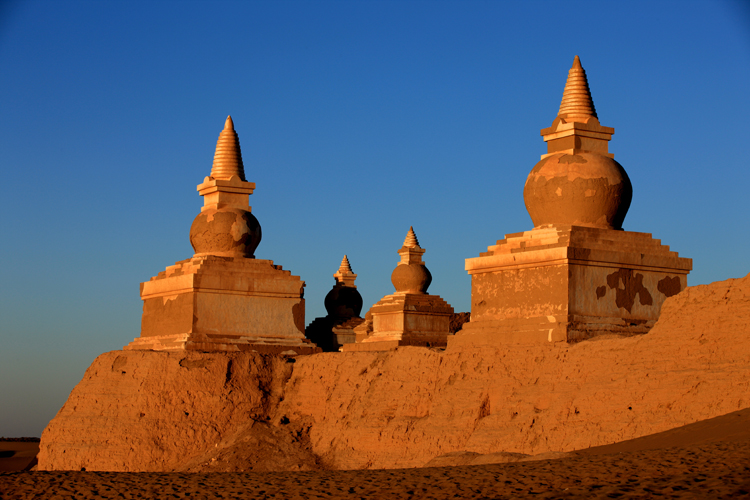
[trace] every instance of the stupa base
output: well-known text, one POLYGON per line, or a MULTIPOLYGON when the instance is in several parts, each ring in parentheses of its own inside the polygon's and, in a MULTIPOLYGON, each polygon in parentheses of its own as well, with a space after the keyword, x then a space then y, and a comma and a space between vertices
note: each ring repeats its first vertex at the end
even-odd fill
POLYGON ((657 321, 629 319, 617 317, 608 318, 579 316, 574 315, 569 317, 557 318, 553 316, 523 319, 489 320, 466 323, 457 334, 449 338, 449 347, 455 347, 473 345, 538 343, 543 342, 567 342, 572 343, 600 336, 626 337, 648 333, 657 321))
POLYGON ((454 312, 452 307, 440 297, 435 295, 404 293, 397 293, 384 297, 368 311, 372 319, 372 333, 357 340, 356 344, 347 344, 342 347, 343 352, 391 350, 401 346, 445 347, 450 334, 450 320, 454 312))
POLYGON ((317 318, 306 328, 306 335, 308 339, 316 344, 325 352, 338 352, 343 345, 354 343, 356 339, 356 335, 354 329, 365 321, 363 318, 354 317, 345 320, 326 317, 317 318))
POLYGON ((449 342, 449 346, 516 343, 557 342, 576 342, 602 335, 628 336, 647 333, 658 319, 661 306, 667 297, 677 294, 687 286, 687 276, 692 266, 692 260, 680 257, 649 234, 567 225, 554 225, 509 235, 477 258, 467 259, 466 267, 472 277, 472 304, 471 319, 449 342))
POLYGON ((282 354, 295 355, 314 354, 322 350, 308 340, 296 341, 289 341, 285 339, 261 339, 243 336, 234 336, 203 334, 189 334, 174 334, 161 336, 139 337, 122 349, 127 350, 185 351, 218 352, 254 351, 263 354, 282 354))
POLYGON ((354 344, 356 340, 356 335, 355 328, 362 324, 365 320, 362 318, 353 318, 350 320, 332 328, 333 340, 333 344, 339 352, 343 346, 350 344, 354 344))
POLYGON ((426 341, 422 341, 415 339, 409 340, 383 340, 361 343, 354 343, 346 344, 341 347, 340 351, 345 352, 361 352, 384 351, 394 350, 399 347, 409 346, 416 347, 424 347, 445 348, 447 344, 446 340, 432 342, 426 341))
POLYGON ((246 351, 253 350, 264 353, 280 353, 288 350, 300 353, 320 352, 304 335, 304 315, 303 282, 296 276, 267 260, 207 255, 197 255, 192 258, 177 263, 141 285, 141 296, 144 302, 140 337, 124 348, 154 350, 246 351))

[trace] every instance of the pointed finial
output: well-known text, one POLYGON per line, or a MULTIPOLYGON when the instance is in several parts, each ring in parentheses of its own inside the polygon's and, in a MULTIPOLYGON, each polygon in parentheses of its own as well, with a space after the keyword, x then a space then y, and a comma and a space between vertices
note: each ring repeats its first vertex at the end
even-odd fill
POLYGON ((347 256, 345 254, 341 262, 338 272, 342 274, 352 274, 353 272, 347 256))
POLYGON ((586 73, 581 64, 579 57, 576 55, 568 76, 563 95, 558 115, 561 118, 563 118, 568 122, 574 121, 585 122, 591 117, 598 118, 595 109, 587 80, 586 73))
POLYGON ((419 243, 415 233, 411 225, 403 244, 404 247, 412 248, 419 247, 419 243))
POLYGON ((238 136, 235 131, 232 117, 228 116, 225 122, 224 128, 221 132, 218 139, 211 174, 214 179, 228 180, 233 176, 237 176, 242 181, 246 181, 238 136))
POLYGON ((337 272, 333 276, 338 284, 350 287, 355 287, 354 285, 357 275, 353 273, 352 269, 347 256, 344 255, 339 268, 337 272))

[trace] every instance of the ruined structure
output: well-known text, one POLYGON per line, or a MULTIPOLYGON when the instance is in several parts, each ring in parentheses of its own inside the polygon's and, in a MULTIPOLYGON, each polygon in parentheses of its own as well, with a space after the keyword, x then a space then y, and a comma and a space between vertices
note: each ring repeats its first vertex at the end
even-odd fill
POLYGON ((658 322, 650 334, 574 344, 548 343, 469 346, 444 351, 405 347, 388 352, 330 353, 296 357, 293 364, 280 357, 247 352, 222 353, 131 351, 115 351, 99 355, 45 430, 40 443, 39 470, 179 471, 288 471, 318 468, 341 470, 430 466, 434 458, 478 454, 501 462, 507 456, 577 450, 635 438, 747 408, 750 391, 750 276, 691 288, 666 300, 658 322))
POLYGON ((354 283, 357 275, 353 273, 348 257, 344 255, 338 270, 334 275, 335 283, 332 289, 326 296, 324 301, 327 315, 321 318, 317 318, 307 327, 305 332, 307 337, 325 352, 338 351, 344 344, 356 342, 354 329, 365 321, 360 316, 363 304, 363 300, 354 283))
POLYGON ((239 140, 229 116, 218 140, 211 174, 196 188, 205 201, 200 214, 194 219, 190 231, 190 240, 195 252, 192 258, 178 262, 141 285, 141 296, 144 302, 140 337, 131 342, 125 349, 223 351, 253 350, 263 353, 294 352, 298 354, 316 352, 317 348, 304 338, 304 282, 270 260, 255 259, 254 252, 261 240, 261 228, 248 203, 256 184, 246 181, 239 140))
POLYGON ((392 273, 391 280, 396 290, 394 294, 385 296, 371 308, 366 317, 371 321, 371 331, 364 331, 362 327, 357 328, 356 344, 348 344, 343 347, 342 351, 371 351, 392 349, 399 346, 445 346, 450 332, 450 321, 453 314, 453 308, 439 296, 426 293, 433 277, 421 259, 425 251, 420 246, 411 226, 402 247, 398 250, 401 260, 392 273))
POLYGON ((551 126, 541 131, 548 150, 528 176, 524 190, 525 203, 535 227, 530 231, 508 235, 479 256, 466 260, 466 269, 472 277, 471 321, 452 339, 450 345, 514 342, 557 341, 573 342, 604 334, 632 335, 648 332, 658 318, 662 302, 685 288, 692 261, 678 256, 648 234, 622 231, 622 225, 632 198, 632 186, 625 171, 608 150, 608 143, 615 129, 600 125, 589 89, 586 74, 577 55, 568 76, 559 112, 551 126))

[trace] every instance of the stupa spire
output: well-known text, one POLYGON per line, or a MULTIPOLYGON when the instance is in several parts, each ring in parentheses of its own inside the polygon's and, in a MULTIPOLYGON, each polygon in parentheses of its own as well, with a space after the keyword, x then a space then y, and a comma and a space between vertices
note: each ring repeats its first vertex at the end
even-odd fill
POLYGON ((586 73, 581 64, 578 55, 576 55, 572 66, 569 71, 559 111, 558 116, 565 119, 568 122, 574 121, 587 122, 590 117, 598 118, 596 112, 588 84, 586 73))
POLYGON ((215 179, 227 180, 236 175, 242 181, 246 181, 238 136, 235 132, 232 117, 228 116, 225 122, 224 128, 220 134, 218 139, 211 173, 211 177, 215 179))
POLYGON ((417 238, 412 226, 411 225, 403 244, 403 247, 412 248, 420 248, 417 238))
POLYGON ((559 111, 551 126, 541 130, 541 134, 547 144, 547 154, 542 155, 542 159, 555 154, 564 153, 574 155, 580 152, 592 152, 613 158, 615 156, 608 152, 608 142, 614 133, 614 128, 602 126, 599 122, 591 95, 586 74, 580 62, 579 56, 575 56, 573 64, 569 71, 559 111))
POLYGON ((350 263, 348 259, 347 255, 344 255, 339 268, 337 272, 333 276, 336 280, 336 282, 344 285, 345 286, 353 286, 357 275, 353 273, 350 263))
POLYGON ((349 274, 353 273, 350 263, 346 254, 344 256, 341 262, 338 272, 344 274, 349 274))

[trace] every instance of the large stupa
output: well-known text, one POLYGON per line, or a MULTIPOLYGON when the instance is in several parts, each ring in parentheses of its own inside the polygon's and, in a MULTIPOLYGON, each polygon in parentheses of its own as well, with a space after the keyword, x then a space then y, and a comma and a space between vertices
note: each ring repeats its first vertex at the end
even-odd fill
POLYGON ((124 349, 157 350, 248 351, 303 354, 320 351, 304 335, 305 306, 303 281, 269 260, 256 259, 254 253, 261 240, 261 228, 248 203, 256 184, 246 181, 239 141, 230 115, 219 136, 211 172, 196 189, 205 200, 201 212, 195 217, 190 230, 190 240, 195 252, 192 258, 178 262, 141 285, 141 297, 144 302, 140 337, 127 345, 124 349))
POLYGON ((472 277, 471 320, 450 341, 450 345, 514 342, 574 342, 605 334, 630 335, 646 333, 658 319, 661 306, 665 299, 687 287, 687 275, 692 268, 692 260, 680 257, 649 234, 623 231, 622 225, 632 199, 632 186, 627 174, 607 148, 615 129, 600 125, 589 88, 586 74, 577 55, 568 76, 559 111, 551 126, 540 130, 548 149, 528 175, 524 191, 525 204, 535 227, 530 231, 508 235, 479 256, 466 260, 466 269, 472 277))

